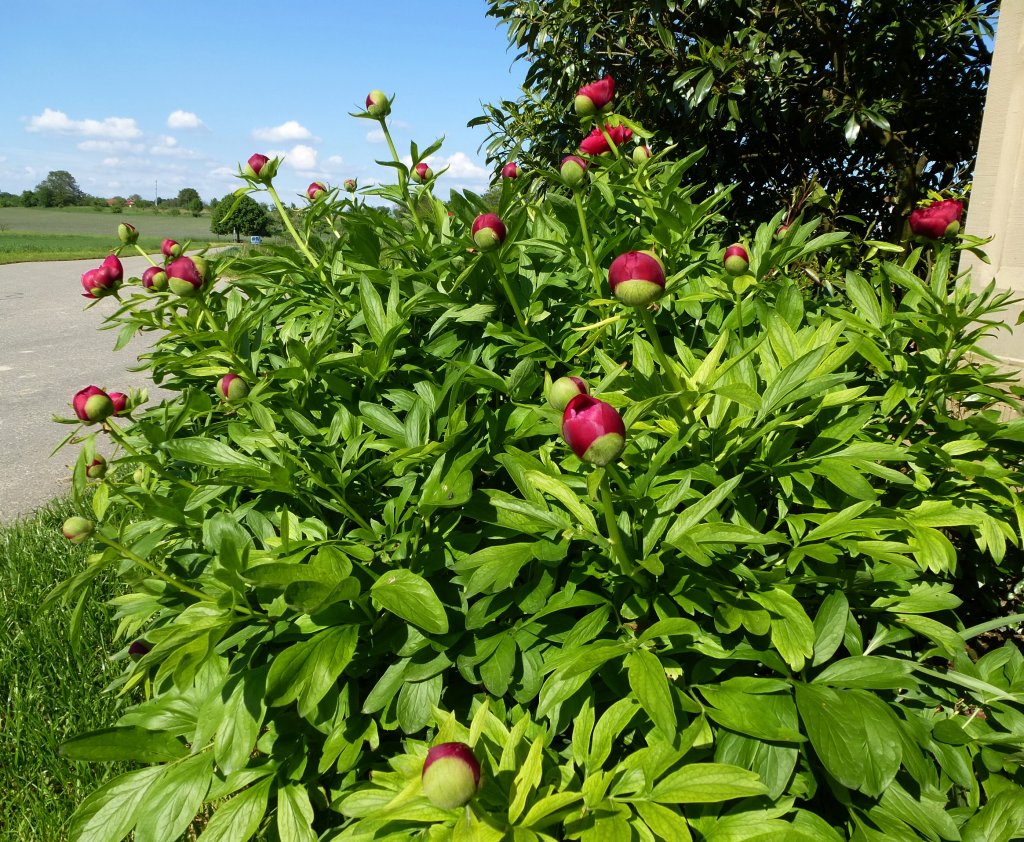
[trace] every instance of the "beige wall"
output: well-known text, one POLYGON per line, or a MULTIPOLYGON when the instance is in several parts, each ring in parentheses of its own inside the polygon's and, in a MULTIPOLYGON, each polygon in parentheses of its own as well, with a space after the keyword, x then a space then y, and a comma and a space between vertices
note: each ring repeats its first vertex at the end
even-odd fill
MULTIPOLYGON (((966 232, 980 237, 993 236, 993 241, 984 248, 992 263, 986 264, 965 253, 961 262, 961 269, 971 268, 974 286, 982 286, 995 278, 999 287, 1019 291, 1024 298, 1024 0, 1004 0, 1001 7, 969 212, 966 222, 966 232)), ((988 343, 990 350, 1009 362, 1024 366, 1024 324, 1010 334, 1002 332, 988 343)), ((1021 305, 1004 314, 1004 318, 1012 327, 1021 311, 1021 305)))

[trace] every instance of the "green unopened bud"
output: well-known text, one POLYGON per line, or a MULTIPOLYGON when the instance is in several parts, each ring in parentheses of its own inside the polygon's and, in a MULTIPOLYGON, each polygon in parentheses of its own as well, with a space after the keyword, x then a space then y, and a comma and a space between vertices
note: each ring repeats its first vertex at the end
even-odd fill
POLYGON ((74 516, 67 519, 62 526, 62 530, 64 537, 73 543, 78 544, 83 542, 89 538, 93 532, 95 527, 93 522, 85 518, 77 516, 74 516))
POLYGON ((118 237, 121 243, 125 245, 132 245, 136 243, 138 239, 138 231, 131 223, 120 223, 118 226, 118 237))

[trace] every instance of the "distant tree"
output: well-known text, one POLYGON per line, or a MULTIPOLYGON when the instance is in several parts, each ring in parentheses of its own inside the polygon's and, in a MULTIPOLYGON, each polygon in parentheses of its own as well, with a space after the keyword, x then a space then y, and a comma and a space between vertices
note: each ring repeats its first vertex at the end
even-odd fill
POLYGON ((40 183, 36 188, 34 192, 34 205, 40 207, 53 207, 57 206, 54 197, 52 189, 44 183, 40 183))
POLYGON ((234 209, 235 199, 230 195, 216 204, 211 216, 211 232, 219 235, 234 234, 236 243, 240 241, 240 236, 266 235, 270 233, 271 219, 265 207, 248 196, 244 196, 234 209))
POLYGON ((194 201, 199 201, 201 210, 202 204, 202 200, 197 190, 191 187, 187 187, 180 190, 176 200, 177 205, 182 208, 191 208, 194 201))
POLYGON ((12 193, 4 191, 0 191, 0 207, 12 207, 20 205, 20 198, 16 195, 12 193))
POLYGON ((186 205, 185 204, 186 209, 190 211, 194 217, 198 217, 201 213, 203 209, 203 203, 200 197, 195 197, 197 198, 190 199, 186 205))
POLYGON ((30 190, 24 190, 20 197, 20 204, 24 207, 32 207, 37 206, 37 198, 35 192, 30 190))
POLYGON ((45 197, 45 203, 40 201, 41 205, 46 206, 61 207, 79 204, 85 197, 85 193, 81 189, 72 175, 68 171, 61 170, 57 171, 50 171, 47 176, 36 188, 36 193, 41 199, 45 197))
POLYGON ((134 206, 139 206, 144 200, 140 194, 134 193, 128 197, 134 206))

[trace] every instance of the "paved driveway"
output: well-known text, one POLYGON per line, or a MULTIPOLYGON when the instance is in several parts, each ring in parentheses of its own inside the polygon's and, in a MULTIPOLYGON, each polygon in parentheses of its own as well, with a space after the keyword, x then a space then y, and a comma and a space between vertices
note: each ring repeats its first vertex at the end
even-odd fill
MULTIPOLYGON (((102 262, 95 260, 48 262, 0 265, 0 523, 9 522, 66 492, 78 448, 70 445, 49 458, 50 451, 74 428, 51 422, 52 415, 74 416, 69 404, 75 392, 91 384, 110 390, 127 392, 129 387, 149 387, 151 400, 160 396, 142 372, 126 372, 138 363, 138 355, 147 349, 148 337, 137 338, 119 352, 113 352, 117 330, 99 331, 105 315, 116 309, 117 300, 101 300, 88 310, 89 299, 81 297, 80 274, 102 262)), ((124 259, 125 276, 139 276, 147 263, 141 256, 124 259)))

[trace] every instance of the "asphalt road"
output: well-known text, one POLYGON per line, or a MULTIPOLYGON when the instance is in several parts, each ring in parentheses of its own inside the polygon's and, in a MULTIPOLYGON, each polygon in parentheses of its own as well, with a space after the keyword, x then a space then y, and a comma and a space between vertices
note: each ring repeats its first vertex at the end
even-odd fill
MULTIPOLYGON (((121 351, 113 352, 117 330, 99 330, 105 316, 116 309, 117 299, 102 299, 87 310, 90 300, 82 297, 81 274, 102 261, 90 260, 0 265, 0 499, 0 523, 8 523, 68 491, 71 471, 77 456, 77 446, 69 445, 50 457, 55 446, 75 428, 52 422, 52 416, 75 417, 70 405, 74 393, 88 385, 127 393, 129 388, 149 388, 151 402, 161 396, 143 373, 126 371, 138 363, 138 355, 146 351, 149 337, 137 337, 121 351)), ((142 256, 124 259, 125 276, 139 276, 147 264, 142 256)), ((100 447, 105 456, 111 456, 109 445, 100 447)))

